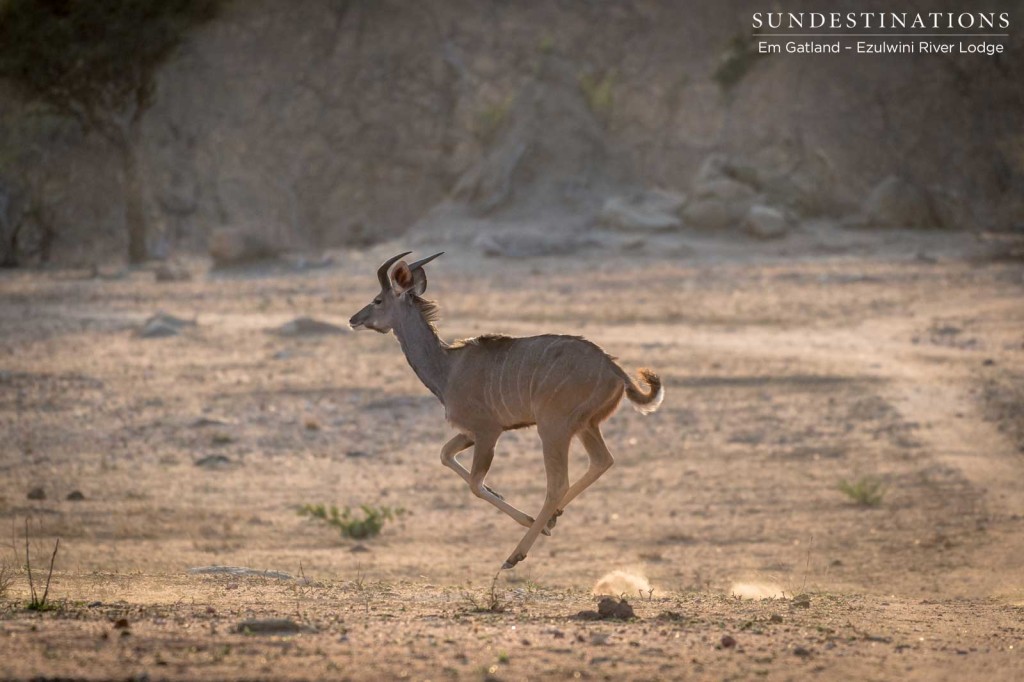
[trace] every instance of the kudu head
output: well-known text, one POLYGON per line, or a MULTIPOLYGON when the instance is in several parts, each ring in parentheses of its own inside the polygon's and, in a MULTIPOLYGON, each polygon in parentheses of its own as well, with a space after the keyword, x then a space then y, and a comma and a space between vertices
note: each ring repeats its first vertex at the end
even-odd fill
POLYGON ((444 253, 438 253, 410 264, 400 259, 412 252, 404 252, 385 261, 378 269, 377 274, 381 289, 380 293, 367 305, 350 318, 349 325, 353 330, 371 329, 380 333, 387 333, 393 329, 402 317, 416 311, 415 297, 421 296, 426 291, 427 279, 423 266, 444 253))

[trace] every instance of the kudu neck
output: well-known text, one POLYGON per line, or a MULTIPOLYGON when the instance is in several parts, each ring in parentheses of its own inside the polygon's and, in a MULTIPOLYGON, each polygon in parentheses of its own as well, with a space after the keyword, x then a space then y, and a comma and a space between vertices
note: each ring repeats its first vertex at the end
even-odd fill
POLYGON ((446 385, 448 372, 448 359, 445 347, 433 327, 414 306, 401 319, 393 329, 410 366, 421 382, 444 404, 443 392, 446 385))

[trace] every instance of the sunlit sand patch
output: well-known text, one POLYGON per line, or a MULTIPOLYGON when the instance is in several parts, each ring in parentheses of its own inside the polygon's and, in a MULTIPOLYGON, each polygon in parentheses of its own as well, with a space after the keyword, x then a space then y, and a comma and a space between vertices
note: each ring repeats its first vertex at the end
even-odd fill
POLYGON ((616 569, 603 576, 595 585, 592 591, 593 595, 607 595, 616 596, 625 595, 634 596, 641 592, 648 593, 652 589, 647 579, 643 576, 637 573, 620 569, 616 569))
POLYGON ((731 594, 742 599, 760 600, 765 599, 780 599, 786 596, 782 587, 772 583, 751 581, 753 582, 737 582, 732 585, 730 589, 731 594))

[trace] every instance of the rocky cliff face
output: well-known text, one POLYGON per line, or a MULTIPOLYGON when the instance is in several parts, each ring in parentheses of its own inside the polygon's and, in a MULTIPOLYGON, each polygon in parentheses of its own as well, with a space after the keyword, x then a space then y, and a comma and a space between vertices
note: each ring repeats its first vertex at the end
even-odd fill
MULTIPOLYGON (((416 2, 309 0, 295 3, 251 0, 228 3, 221 18, 199 29, 160 74, 157 98, 145 121, 144 147, 156 251, 200 246, 213 227, 250 226, 291 245, 323 246, 370 241, 399 234, 446 199, 481 217, 508 211, 527 222, 561 209, 585 222, 596 216, 608 194, 655 187, 687 193, 708 157, 726 158, 737 179, 797 216, 836 215, 853 210, 879 182, 893 175, 958 206, 958 227, 987 226, 1023 220, 1019 196, 1024 195, 1024 140, 1016 123, 1024 110, 1020 37, 1005 57, 806 55, 758 56, 749 41, 751 12, 763 8, 742 0, 708 3, 632 2, 505 3, 470 0, 416 2)), ((88 183, 56 180, 61 240, 71 245, 87 234, 118 234, 110 193, 98 198, 88 183)), ((49 164, 73 163, 102 186, 117 186, 101 150, 82 142, 64 144, 49 164)))

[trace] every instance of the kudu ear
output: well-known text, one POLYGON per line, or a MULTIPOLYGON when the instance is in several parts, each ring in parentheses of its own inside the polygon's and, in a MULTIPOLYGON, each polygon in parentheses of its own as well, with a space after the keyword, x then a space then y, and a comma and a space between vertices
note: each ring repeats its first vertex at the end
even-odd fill
POLYGON ((427 285, 427 278, 423 266, 444 253, 440 252, 429 257, 417 261, 411 264, 406 264, 403 260, 396 264, 391 274, 391 280, 395 293, 399 295, 411 291, 417 296, 422 296, 425 292, 427 285))
POLYGON ((395 264, 390 274, 390 278, 393 290, 396 295, 400 295, 405 293, 414 287, 416 283, 413 273, 408 264, 403 260, 395 264))
POLYGON ((412 290, 415 295, 420 296, 424 294, 427 287, 427 280, 425 270, 421 267, 412 271, 413 279, 413 283, 412 290))
POLYGON ((431 256, 418 260, 408 266, 412 272, 414 280, 413 289, 414 293, 418 296, 422 296, 427 288, 427 279, 424 266, 443 254, 445 252, 439 252, 431 256))

